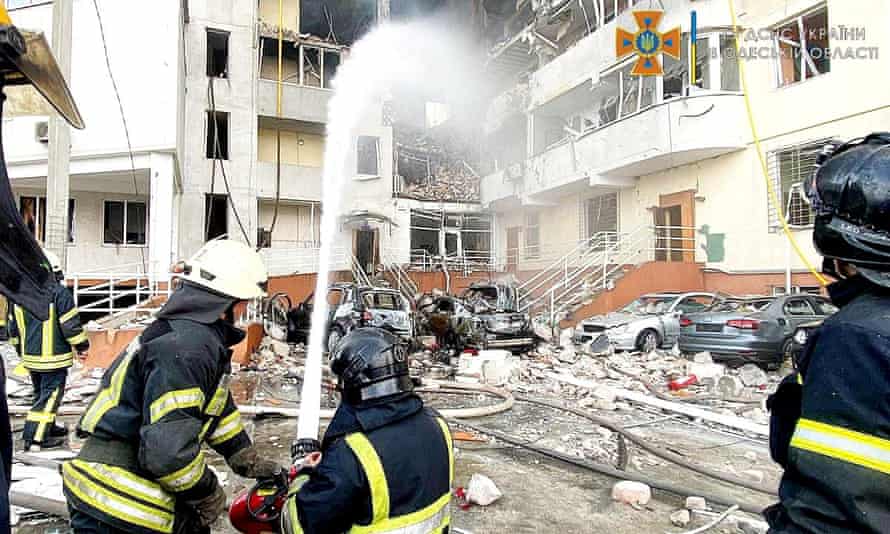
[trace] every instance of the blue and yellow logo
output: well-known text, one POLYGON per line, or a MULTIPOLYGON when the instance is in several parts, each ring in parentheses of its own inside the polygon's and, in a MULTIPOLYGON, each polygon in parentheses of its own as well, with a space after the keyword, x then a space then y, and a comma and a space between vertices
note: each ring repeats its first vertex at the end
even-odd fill
POLYGON ((681 40, 681 30, 679 26, 665 33, 659 32, 658 27, 664 15, 663 11, 653 10, 632 12, 637 22, 638 30, 636 34, 619 27, 616 33, 616 52, 618 60, 631 54, 636 54, 638 58, 631 74, 641 76, 652 76, 663 75, 663 70, 658 54, 664 53, 676 59, 680 60, 681 40))

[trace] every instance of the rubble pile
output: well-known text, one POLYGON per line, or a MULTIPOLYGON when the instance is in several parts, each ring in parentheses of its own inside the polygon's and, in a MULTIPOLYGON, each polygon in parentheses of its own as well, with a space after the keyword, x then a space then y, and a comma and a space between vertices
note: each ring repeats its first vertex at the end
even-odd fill
POLYGON ((475 169, 474 160, 471 156, 473 147, 466 139, 444 129, 428 132, 399 124, 395 131, 395 168, 399 180, 405 185, 399 196, 406 198, 427 201, 480 202, 480 178, 475 169), (405 158, 419 162, 420 172, 410 172, 399 162, 405 158))

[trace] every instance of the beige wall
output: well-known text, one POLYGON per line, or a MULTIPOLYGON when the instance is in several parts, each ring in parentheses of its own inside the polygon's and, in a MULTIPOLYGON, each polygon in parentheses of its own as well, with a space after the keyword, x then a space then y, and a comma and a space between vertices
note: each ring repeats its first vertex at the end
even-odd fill
MULTIPOLYGON (((313 208, 310 204, 282 201, 279 206, 278 219, 272 237, 273 245, 286 245, 295 246, 295 242, 317 242, 319 238, 319 230, 321 211, 318 203, 313 208)), ((259 209, 259 226, 265 228, 270 228, 274 217, 274 201, 261 201, 259 209)))
MULTIPOLYGON (((324 144, 324 137, 319 135, 285 130, 281 130, 281 163, 306 167, 321 167, 323 162, 324 144)), ((259 161, 276 163, 277 150, 276 129, 260 128, 258 132, 258 155, 259 161)))
POLYGON ((300 9, 300 0, 259 0, 259 19, 274 26, 278 26, 279 16, 279 1, 281 1, 283 25, 284 28, 291 29, 299 31, 300 9))

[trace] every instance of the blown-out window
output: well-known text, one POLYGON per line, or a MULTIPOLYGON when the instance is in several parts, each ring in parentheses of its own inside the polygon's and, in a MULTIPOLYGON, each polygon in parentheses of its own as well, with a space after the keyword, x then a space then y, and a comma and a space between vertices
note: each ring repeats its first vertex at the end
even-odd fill
POLYGON ((104 201, 103 243, 109 245, 145 245, 147 229, 147 206, 145 202, 129 201, 104 201))

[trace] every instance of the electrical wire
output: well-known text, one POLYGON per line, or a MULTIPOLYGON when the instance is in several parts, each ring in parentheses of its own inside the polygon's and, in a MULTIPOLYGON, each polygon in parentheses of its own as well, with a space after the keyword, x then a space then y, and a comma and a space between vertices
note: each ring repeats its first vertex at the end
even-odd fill
MULTIPOLYGON (((132 178, 135 196, 140 196, 134 157, 128 124, 126 118, 119 90, 111 67, 106 38, 104 30, 104 26, 98 4, 98 0, 93 0, 92 3, 96 14, 108 75, 111 82, 119 110, 120 116, 124 131, 128 152, 130 164, 130 170, 132 178)), ((148 269, 144 246, 138 246, 143 270, 143 274, 148 275, 148 269)), ((124 220, 124 234, 121 240, 126 244, 126 220, 124 220)), ((146 226, 148 223, 146 211, 146 226)))
POLYGON ((756 150, 766 184, 770 200, 776 212, 777 217, 786 236, 797 255, 822 286, 828 285, 828 281, 815 267, 806 256, 792 233, 780 202, 777 195, 774 184, 769 172, 768 164, 763 151, 760 138, 757 130, 746 77, 745 64, 741 56, 741 46, 739 42, 737 17, 733 0, 729 0, 728 4, 735 37, 734 42, 740 77, 748 120, 756 150))
POLYGON ((221 153, 221 145, 219 137, 219 130, 216 116, 215 95, 213 82, 214 78, 210 76, 210 99, 211 113, 214 126, 214 140, 213 163, 214 167, 219 164, 221 173, 227 193, 227 197, 237 223, 245 240, 249 245, 250 240, 233 199, 230 186, 225 169, 223 161, 220 157, 221 153))

